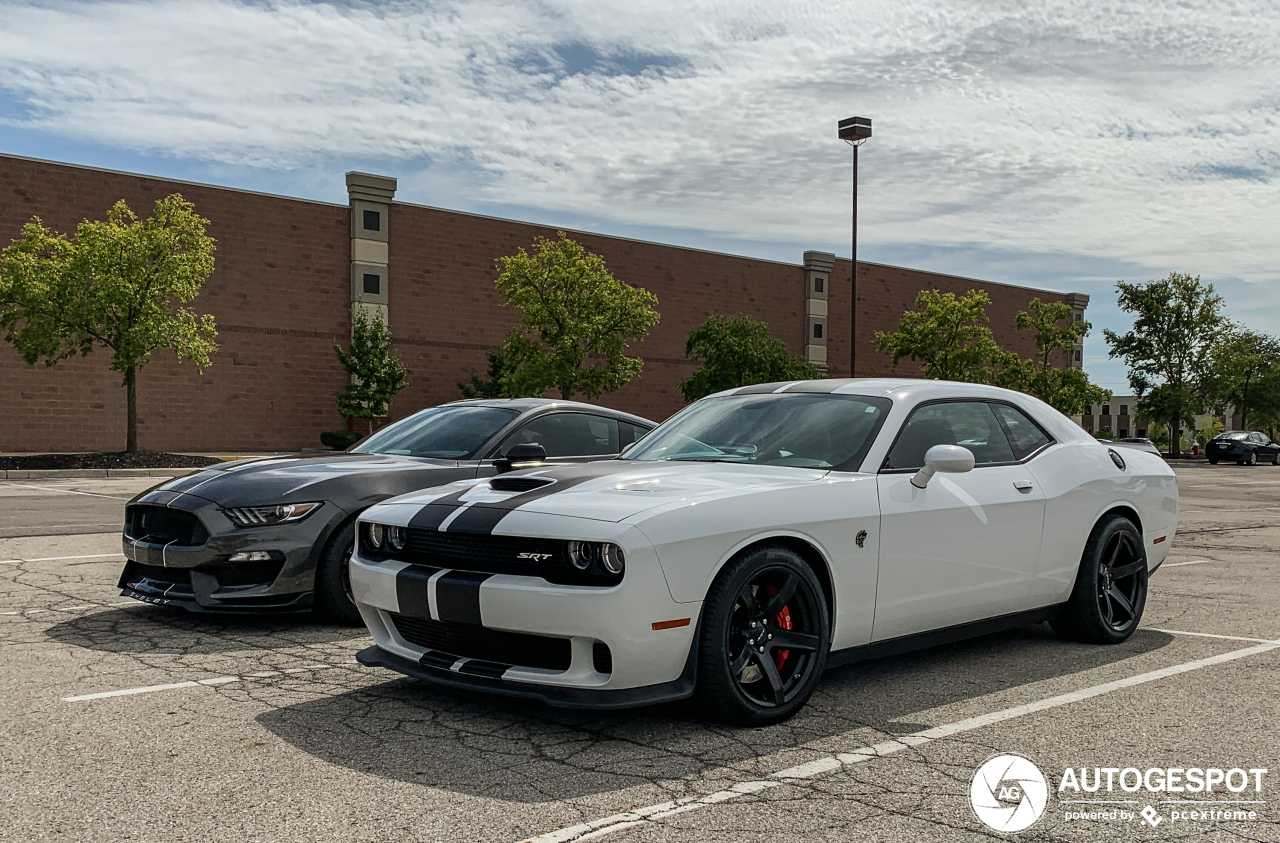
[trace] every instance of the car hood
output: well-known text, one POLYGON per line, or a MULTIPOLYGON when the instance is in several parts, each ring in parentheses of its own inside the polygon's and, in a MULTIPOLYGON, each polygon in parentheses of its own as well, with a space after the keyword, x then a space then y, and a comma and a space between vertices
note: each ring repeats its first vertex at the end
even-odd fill
POLYGON ((226 507, 329 500, 345 508, 413 490, 458 479, 458 462, 393 455, 345 453, 315 457, 272 457, 228 462, 172 480, 148 491, 143 497, 162 492, 193 495, 226 507))
POLYGON ((448 517, 451 511, 463 508, 567 516, 617 522, 660 507, 675 505, 691 505, 706 501, 822 482, 828 472, 811 469, 719 463, 657 462, 610 460, 571 466, 528 469, 478 481, 406 495, 387 501, 383 505, 408 505, 399 514, 422 508, 438 509, 441 519, 448 517), (536 481, 550 481, 529 490, 511 490, 515 483, 536 481))

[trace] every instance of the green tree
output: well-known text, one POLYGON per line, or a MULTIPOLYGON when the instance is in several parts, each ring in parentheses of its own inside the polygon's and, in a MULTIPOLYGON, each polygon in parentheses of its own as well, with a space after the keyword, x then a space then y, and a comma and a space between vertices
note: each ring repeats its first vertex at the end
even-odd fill
POLYGON ((659 320, 656 295, 617 280, 608 270, 603 260, 560 232, 556 240, 538 237, 530 255, 522 247, 516 255, 498 258, 497 289, 508 304, 522 310, 522 325, 509 333, 503 350, 510 368, 502 377, 503 390, 509 395, 541 395, 550 388, 558 389, 562 398, 569 399, 577 392, 591 399, 624 386, 642 370, 643 359, 624 355, 629 342, 641 340, 659 320))
POLYGON ((97 346, 111 351, 111 370, 121 373, 126 391, 126 449, 137 453, 137 375, 156 349, 167 348, 203 369, 217 348, 214 318, 181 306, 193 300, 214 268, 215 241, 205 233, 208 221, 196 214, 193 204, 176 194, 156 201, 151 218, 139 219, 122 200, 114 205, 104 221, 83 221, 71 237, 48 230, 37 217, 23 227, 21 236, 0 253, 0 329, 29 365, 41 361, 50 366, 76 354, 87 356, 97 346))
POLYGON ((1019 330, 1033 330, 1038 357, 1030 360, 1009 359, 996 377, 997 384, 1036 396, 1065 414, 1072 415, 1087 413, 1093 405, 1110 401, 1111 392, 1093 384, 1083 370, 1069 365, 1069 357, 1075 346, 1088 332, 1091 326, 1085 321, 1072 322, 1072 308, 1063 302, 1042 302, 1036 297, 1028 304, 1028 310, 1017 313, 1016 325, 1019 330), (1055 357, 1068 364, 1064 366, 1052 365, 1055 357))
POLYGON ((407 370, 392 351, 392 336, 380 315, 371 317, 362 309, 354 313, 352 338, 347 352, 335 343, 334 349, 340 363, 351 377, 337 399, 338 410, 343 417, 375 419, 387 416, 392 398, 407 384, 407 370))
POLYGON ((1129 369, 1129 383, 1139 397, 1137 411, 1145 417, 1159 420, 1170 427, 1171 456, 1180 456, 1181 431, 1184 426, 1194 428, 1194 417, 1206 404, 1205 391, 1210 375, 1211 352, 1231 325, 1222 313, 1223 299, 1215 291, 1212 284, 1202 284, 1198 276, 1174 272, 1163 279, 1146 283, 1117 282, 1121 310, 1134 315, 1134 326, 1124 334, 1104 329, 1104 336, 1111 347, 1110 357, 1123 359, 1129 369))
POLYGON ((456 382, 464 398, 471 399, 505 398, 510 397, 534 397, 508 394, 504 386, 504 380, 512 369, 504 346, 487 349, 488 368, 484 379, 473 373, 468 382, 456 382))
POLYGON ((816 366, 788 352, 782 340, 771 336, 767 325, 745 314, 731 315, 717 314, 689 332, 685 349, 685 357, 703 363, 692 375, 677 384, 687 403, 726 389, 759 383, 820 378, 822 374, 816 366))
POLYGON ((1280 400, 1275 388, 1276 377, 1280 370, 1280 340, 1267 334, 1236 326, 1228 332, 1211 350, 1207 393, 1211 404, 1221 412, 1227 405, 1234 406, 1241 428, 1248 429, 1249 412, 1256 410, 1267 411, 1280 400))
POLYGON ((893 333, 875 332, 875 342, 880 351, 891 356, 895 368, 903 357, 919 362, 925 378, 984 383, 991 382, 998 368, 1012 362, 1011 356, 999 348, 989 327, 984 307, 990 303, 989 295, 979 290, 971 290, 959 299, 952 293, 926 289, 919 292, 915 301, 916 310, 905 312, 897 330, 893 333))

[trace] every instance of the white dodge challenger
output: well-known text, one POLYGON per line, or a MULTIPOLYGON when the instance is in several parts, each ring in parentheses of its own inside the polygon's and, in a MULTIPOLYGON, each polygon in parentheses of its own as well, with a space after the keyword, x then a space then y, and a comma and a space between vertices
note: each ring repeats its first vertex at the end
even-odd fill
POLYGON ((1142 618, 1149 576, 1165 558, 1177 526, 1178 496, 1174 473, 1158 455, 1098 442, 1068 418, 1036 398, 992 386, 922 380, 834 379, 747 386, 701 399, 669 419, 616 459, 562 467, 534 467, 393 498, 362 513, 350 575, 352 595, 375 641, 358 659, 439 684, 519 695, 566 707, 620 708, 696 696, 719 720, 752 726, 785 720, 803 706, 828 667, 1046 620, 1065 638, 1104 644, 1123 642, 1142 618))

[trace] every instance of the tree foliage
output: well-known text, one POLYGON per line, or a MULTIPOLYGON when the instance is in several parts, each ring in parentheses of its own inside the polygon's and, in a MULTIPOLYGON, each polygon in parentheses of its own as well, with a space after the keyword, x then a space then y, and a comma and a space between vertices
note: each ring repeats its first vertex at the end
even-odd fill
POLYGON ((1249 429, 1248 422, 1251 412, 1257 417, 1273 414, 1280 409, 1280 339, 1264 333, 1236 326, 1224 334, 1221 340, 1210 349, 1209 375, 1206 386, 1206 399, 1219 412, 1229 405, 1235 408, 1241 429, 1249 429))
POLYGON ((1111 392, 1093 384, 1082 369, 1053 365, 1054 356, 1066 363, 1077 342, 1087 334, 1091 326, 1085 321, 1072 322, 1072 308, 1064 302, 1043 302, 1034 297, 1025 311, 1018 312, 1015 325, 1021 330, 1032 330, 1037 351, 1036 359, 1022 360, 1011 354, 996 377, 997 384, 1036 396, 1065 414, 1074 415, 1087 413, 1093 405, 1110 401, 1111 392))
POLYGON ((676 384, 688 402, 730 388, 760 383, 821 378, 822 374, 816 366, 788 352, 783 341, 770 335, 767 324, 743 314, 731 315, 717 314, 689 332, 685 349, 685 357, 703 363, 692 375, 676 384))
POLYGON ((521 326, 508 334, 503 352, 510 367, 501 378, 504 391, 511 395, 539 395, 555 387, 566 400, 579 393, 591 399, 624 386, 642 370, 643 359, 624 355, 630 342, 641 340, 659 320, 656 295, 617 280, 608 270, 603 259, 559 232, 556 240, 537 237, 531 255, 521 248, 516 255, 499 258, 496 286, 506 303, 523 311, 521 326))
POLYGON ((334 349, 339 361, 351 378, 337 398, 338 409, 341 416, 372 419, 387 417, 392 399, 407 384, 407 371, 392 350, 392 335, 380 315, 371 317, 362 309, 354 313, 352 338, 347 352, 335 343, 334 349))
POLYGON ((897 332, 876 332, 875 339, 878 350, 891 356, 894 367, 905 357, 920 363, 925 378, 981 383, 991 382, 998 368, 1010 361, 1010 357, 997 344, 989 327, 985 309, 991 300, 984 291, 971 290, 959 299, 954 293, 926 289, 919 292, 915 301, 915 310, 904 313, 897 332))
POLYGON ((456 382, 464 398, 469 399, 479 399, 521 397, 536 397, 534 396, 522 396, 509 394, 505 385, 505 381, 512 368, 504 345, 488 349, 487 353, 488 367, 484 379, 474 373, 467 382, 456 382))
POLYGON ((1163 279, 1146 283, 1117 282, 1121 310, 1134 315, 1133 328, 1124 334, 1104 329, 1111 357, 1122 359, 1129 368, 1129 383, 1139 397, 1137 411, 1144 417, 1161 421, 1171 427, 1171 456, 1179 456, 1182 427, 1194 425, 1194 417, 1206 405, 1205 390, 1210 381, 1213 348, 1220 343, 1231 324, 1222 313, 1223 299, 1215 291, 1212 284, 1202 284, 1199 277, 1173 272, 1163 279))
POLYGON ((176 194, 156 201, 151 218, 139 219, 123 200, 116 203, 103 221, 83 221, 71 237, 49 230, 37 217, 23 227, 21 236, 0 253, 0 329, 29 365, 41 361, 50 366, 74 355, 88 356, 96 346, 111 351, 111 369, 122 374, 126 391, 127 451, 137 452, 136 372, 147 364, 154 349, 167 348, 203 369, 217 349, 214 318, 181 306, 193 300, 214 268, 215 241, 205 233, 208 221, 196 214, 194 205, 176 194))

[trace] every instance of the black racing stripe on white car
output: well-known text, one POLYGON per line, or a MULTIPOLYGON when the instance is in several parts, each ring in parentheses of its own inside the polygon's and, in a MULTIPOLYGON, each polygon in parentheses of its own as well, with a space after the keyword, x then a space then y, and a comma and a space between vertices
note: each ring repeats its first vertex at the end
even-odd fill
POLYGON ((438 668, 447 670, 460 659, 456 656, 437 651, 427 650, 419 659, 419 663, 425 666, 438 668))
POLYGON ((501 678, 507 670, 511 669, 512 665, 478 660, 468 659, 458 668, 458 673, 496 678, 501 678))
POLYGON ((396 576, 397 605, 400 614, 425 619, 431 619, 428 597, 428 580, 442 569, 419 565, 408 565, 399 571, 396 576))
POLYGON ((480 585, 494 575, 490 574, 463 571, 449 571, 438 579, 436 585, 436 605, 440 621, 463 623, 477 626, 481 625, 480 599, 480 585))
POLYGON ((464 505, 460 499, 471 487, 466 488, 450 494, 426 504, 413 516, 409 523, 410 527, 415 528, 438 529, 441 524, 458 509, 464 505))
POLYGON ((555 481, 538 488, 515 494, 503 501, 480 503, 470 506, 449 523, 447 532, 467 533, 487 535, 491 533, 500 521, 513 511, 528 503, 574 487, 591 480, 637 469, 637 464, 619 460, 609 460, 600 462, 546 470, 537 470, 537 475, 555 481))

